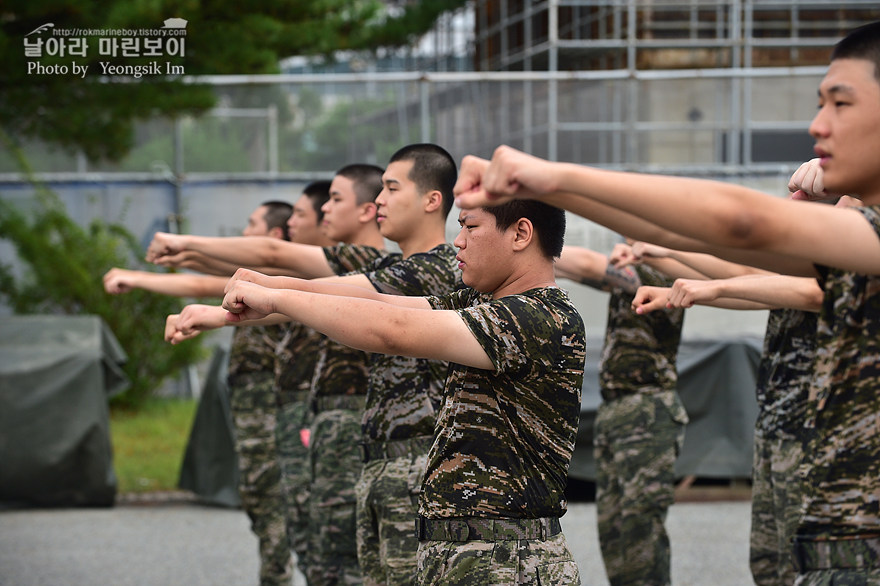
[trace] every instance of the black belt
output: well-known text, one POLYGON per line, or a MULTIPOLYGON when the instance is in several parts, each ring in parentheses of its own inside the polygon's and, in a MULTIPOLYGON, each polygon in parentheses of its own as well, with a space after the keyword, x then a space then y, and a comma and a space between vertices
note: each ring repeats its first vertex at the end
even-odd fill
POLYGON ((419 541, 451 541, 460 542, 476 540, 489 541, 524 540, 545 540, 560 533, 562 529, 558 517, 525 519, 509 518, 483 518, 429 519, 419 515, 416 521, 416 535, 419 541))
POLYGON ((413 456, 427 454, 433 440, 432 436, 418 436, 416 437, 385 441, 380 441, 360 442, 363 463, 367 463, 371 461, 413 456))
POLYGON ((795 536, 793 542, 793 561, 799 572, 827 569, 862 568, 873 568, 880 567, 880 535, 876 534, 864 535, 821 537, 795 536))

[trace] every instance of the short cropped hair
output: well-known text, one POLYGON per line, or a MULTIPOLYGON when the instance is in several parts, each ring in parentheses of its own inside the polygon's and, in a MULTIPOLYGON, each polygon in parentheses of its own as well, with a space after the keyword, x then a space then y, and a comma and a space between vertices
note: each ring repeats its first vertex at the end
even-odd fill
POLYGON ((269 230, 276 227, 282 229, 282 236, 284 240, 289 240, 287 221, 291 216, 293 208, 292 204, 282 201, 272 200, 261 203, 261 206, 267 208, 263 217, 269 230))
POLYGON ((546 257, 551 259, 559 257, 563 248, 566 223, 566 218, 564 210, 536 200, 514 200, 497 206, 482 208, 495 217, 496 226, 499 231, 504 231, 521 218, 530 220, 535 230, 541 250, 546 257))
POLYGON ((457 179, 457 170, 455 161, 447 151, 438 145, 427 143, 420 143, 402 147, 391 156, 389 163, 401 161, 412 161, 413 165, 407 178, 414 182, 420 193, 437 190, 442 194, 443 208, 443 216, 447 217, 454 204, 453 189, 457 179))
POLYGON ((352 164, 344 167, 337 171, 336 175, 344 177, 352 181, 354 190, 356 195, 356 201, 358 205, 374 202, 376 198, 382 190, 382 181, 383 169, 375 165, 363 164, 352 164))
POLYGON ((874 77, 880 82, 880 21, 864 25, 855 29, 848 34, 834 46, 831 56, 831 61, 847 58, 854 59, 862 59, 870 61, 874 64, 874 77))
POLYGON ((308 197, 317 216, 317 221, 319 225, 323 218, 324 214, 322 207, 329 199, 331 181, 323 180, 315 181, 307 185, 302 191, 303 195, 308 197))

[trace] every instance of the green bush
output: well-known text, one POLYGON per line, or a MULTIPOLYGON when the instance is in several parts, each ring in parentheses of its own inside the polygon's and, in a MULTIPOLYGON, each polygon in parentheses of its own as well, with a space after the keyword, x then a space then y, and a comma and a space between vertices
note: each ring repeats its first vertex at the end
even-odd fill
POLYGON ((114 266, 130 266, 145 255, 134 236, 121 225, 95 220, 85 229, 72 220, 57 195, 44 186, 34 183, 36 194, 26 213, 0 196, 0 239, 12 244, 22 265, 21 275, 17 276, 11 265, 0 264, 0 299, 18 314, 84 314, 100 316, 109 326, 127 354, 128 360, 123 369, 131 381, 131 387, 111 400, 114 406, 136 408, 155 391, 165 379, 178 373, 181 368, 196 362, 207 354, 199 338, 174 347, 163 340, 166 315, 180 311, 180 299, 139 291, 113 296, 104 293, 102 278, 104 273, 114 266))

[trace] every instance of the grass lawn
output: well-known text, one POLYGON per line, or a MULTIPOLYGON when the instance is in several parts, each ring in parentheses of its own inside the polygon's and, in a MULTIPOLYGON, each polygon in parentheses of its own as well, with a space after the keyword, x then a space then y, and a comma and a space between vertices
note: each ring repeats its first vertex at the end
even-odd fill
POLYGON ((136 412, 113 410, 110 416, 110 429, 119 493, 162 491, 176 490, 179 473, 197 405, 196 400, 164 399, 150 399, 136 412))

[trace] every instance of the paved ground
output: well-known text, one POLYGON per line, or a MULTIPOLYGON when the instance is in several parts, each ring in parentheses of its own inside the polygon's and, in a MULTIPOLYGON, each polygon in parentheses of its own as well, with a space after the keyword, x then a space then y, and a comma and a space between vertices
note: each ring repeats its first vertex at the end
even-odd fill
MULTIPOLYGON (((120 500, 121 504, 109 509, 0 510, 0 586, 93 586, 97 584, 119 586, 256 586, 258 562, 255 541, 244 512, 201 505, 186 498, 153 502, 120 500)), ((747 563, 749 520, 749 501, 677 503, 671 510, 667 524, 673 547, 673 584, 680 585, 742 586, 751 583, 747 563)), ((580 567, 583 586, 607 586, 597 544, 595 507, 593 503, 572 503, 562 526, 580 567)))

